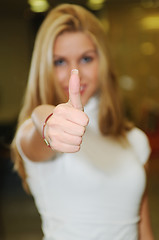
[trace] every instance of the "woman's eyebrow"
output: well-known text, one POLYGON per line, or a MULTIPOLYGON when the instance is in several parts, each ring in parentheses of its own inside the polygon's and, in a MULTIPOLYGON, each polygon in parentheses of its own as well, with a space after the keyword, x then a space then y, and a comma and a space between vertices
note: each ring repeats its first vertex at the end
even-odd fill
POLYGON ((53 57, 56 58, 60 58, 58 57, 62 58, 60 57, 64 58, 64 56, 62 55, 54 54, 53 57))
POLYGON ((90 49, 85 51, 81 54, 93 53, 96 53, 97 52, 96 49, 90 49))
MULTIPOLYGON (((98 53, 97 52, 97 50, 95 49, 90 49, 85 51, 84 51, 79 54, 79 58, 85 55, 93 53, 94 54, 98 53)), ((53 58, 56 59, 60 58, 64 59, 67 58, 67 54, 66 56, 62 55, 62 53, 60 54, 53 54, 53 58)))

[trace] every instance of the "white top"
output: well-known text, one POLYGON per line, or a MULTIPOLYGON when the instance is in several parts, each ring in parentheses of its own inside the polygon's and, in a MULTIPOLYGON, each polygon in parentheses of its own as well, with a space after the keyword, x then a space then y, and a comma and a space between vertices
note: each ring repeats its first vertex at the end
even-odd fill
POLYGON ((55 159, 52 159, 46 162, 32 162, 23 153, 19 143, 17 145, 20 153, 24 161, 28 177, 27 181, 35 200, 36 205, 42 219, 42 227, 45 240, 138 240, 138 223, 140 219, 139 210, 141 199, 145 188, 146 182, 145 172, 143 166, 149 157, 150 149, 146 135, 140 130, 136 128, 130 131, 127 135, 130 145, 128 145, 121 141, 117 141, 110 137, 104 137, 99 133, 97 121, 98 107, 98 102, 96 98, 91 98, 85 109, 90 119, 83 141, 81 149, 78 153, 72 153, 58 154, 55 159))

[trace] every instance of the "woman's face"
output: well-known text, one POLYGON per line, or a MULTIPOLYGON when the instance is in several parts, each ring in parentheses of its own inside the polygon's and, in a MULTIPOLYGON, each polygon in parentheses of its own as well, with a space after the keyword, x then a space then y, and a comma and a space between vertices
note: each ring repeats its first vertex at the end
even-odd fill
POLYGON ((82 104, 85 105, 89 99, 96 91, 98 87, 98 75, 99 61, 97 52, 95 46, 90 38, 85 34, 81 32, 65 32, 57 37, 54 47, 54 63, 55 73, 61 87, 64 93, 68 97, 68 88, 70 75, 72 69, 78 69, 81 83, 81 87, 80 91, 82 104))

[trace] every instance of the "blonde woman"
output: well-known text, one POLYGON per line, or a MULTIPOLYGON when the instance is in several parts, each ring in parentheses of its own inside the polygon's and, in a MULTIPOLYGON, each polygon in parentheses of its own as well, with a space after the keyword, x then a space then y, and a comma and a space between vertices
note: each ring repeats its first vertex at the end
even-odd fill
POLYGON ((16 169, 22 177, 25 188, 29 189, 35 200, 36 205, 42 220, 42 227, 45 240, 153 240, 149 219, 146 191, 146 175, 143 167, 147 162, 150 152, 149 144, 145 135, 142 131, 130 125, 124 118, 119 99, 116 78, 111 63, 107 44, 106 35, 100 23, 95 16, 80 6, 69 4, 62 4, 51 11, 41 26, 36 39, 31 65, 30 73, 23 106, 19 116, 19 121, 16 134, 12 144, 12 151, 16 169))

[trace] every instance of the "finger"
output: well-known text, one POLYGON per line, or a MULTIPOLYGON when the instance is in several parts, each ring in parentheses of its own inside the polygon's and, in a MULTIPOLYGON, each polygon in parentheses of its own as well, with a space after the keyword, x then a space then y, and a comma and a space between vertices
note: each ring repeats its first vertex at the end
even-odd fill
POLYGON ((55 117, 54 122, 50 123, 50 121, 46 126, 46 130, 47 134, 49 132, 50 137, 53 136, 63 135, 61 134, 64 132, 71 135, 78 136, 83 136, 85 132, 85 126, 80 125, 76 123, 72 122, 68 120, 64 120, 60 118, 55 117))
MULTIPOLYGON (((73 122, 79 125, 83 126, 87 126, 87 125, 89 121, 88 117, 83 111, 79 111, 79 109, 73 108, 69 106, 70 103, 67 104, 59 104, 54 110, 54 118, 52 119, 52 123, 56 123, 55 122, 59 125, 62 119, 62 122, 65 118, 66 119, 71 122, 69 123, 73 122)), ((65 124, 61 124, 63 126, 65 126, 65 124)), ((48 125, 50 122, 49 120, 48 125)))
POLYGON ((62 144, 63 143, 70 145, 80 146, 82 142, 82 136, 77 136, 71 135, 65 132, 60 132, 62 133, 57 135, 57 133, 53 138, 52 136, 52 141, 55 145, 56 143, 57 142, 58 142, 62 144))
POLYGON ((51 142, 50 143, 51 148, 59 152, 70 153, 78 152, 80 149, 80 145, 73 145, 65 143, 64 143, 57 141, 53 142, 55 141, 51 142))
POLYGON ((80 87, 80 79, 78 74, 78 70, 77 69, 73 69, 71 73, 71 75, 69 83, 69 101, 71 102, 72 106, 80 110, 83 110, 83 107, 81 102, 80 87))

